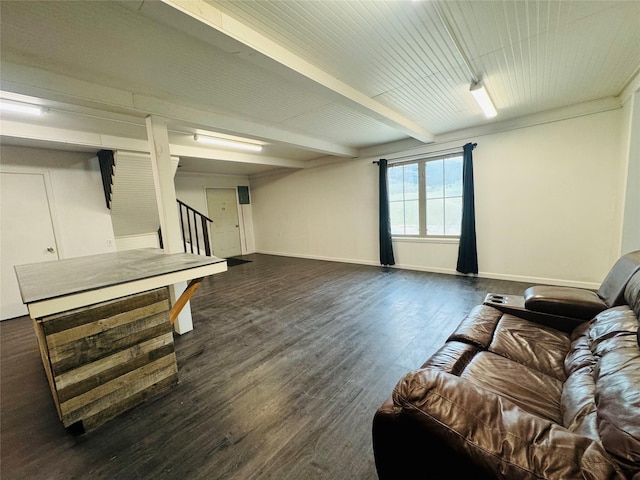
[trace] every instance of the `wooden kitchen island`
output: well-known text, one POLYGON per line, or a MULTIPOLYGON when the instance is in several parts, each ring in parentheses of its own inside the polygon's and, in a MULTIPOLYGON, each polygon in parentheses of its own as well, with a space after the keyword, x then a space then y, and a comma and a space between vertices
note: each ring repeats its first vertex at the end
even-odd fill
POLYGON ((58 414, 64 426, 80 432, 92 430, 119 414, 132 408, 148 399, 164 393, 177 384, 178 375, 170 313, 169 285, 196 279, 227 271, 225 259, 189 254, 166 254, 160 249, 140 249, 19 266, 15 268, 23 301, 27 306, 34 325, 44 366, 58 414))

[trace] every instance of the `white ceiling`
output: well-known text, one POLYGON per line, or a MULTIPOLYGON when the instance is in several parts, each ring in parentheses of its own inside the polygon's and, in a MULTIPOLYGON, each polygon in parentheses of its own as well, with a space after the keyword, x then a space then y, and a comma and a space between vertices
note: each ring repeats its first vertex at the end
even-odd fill
POLYGON ((58 144, 110 147, 146 141, 144 117, 152 113, 167 118, 172 146, 182 152, 182 171, 253 174, 280 167, 302 168, 307 161, 329 155, 356 158, 360 149, 411 138, 427 143, 455 131, 488 123, 468 92, 471 80, 482 78, 499 112, 493 123, 619 95, 638 74, 640 66, 640 1, 515 1, 305 0, 193 1, 4 1, 0 2, 1 89, 5 95, 51 106, 48 114, 34 122, 3 115, 2 143, 52 140, 64 137, 58 144), (258 139, 269 143, 261 154, 250 155, 192 148, 192 134, 205 131, 214 131, 258 139), (94 136, 69 133, 90 131, 94 136))

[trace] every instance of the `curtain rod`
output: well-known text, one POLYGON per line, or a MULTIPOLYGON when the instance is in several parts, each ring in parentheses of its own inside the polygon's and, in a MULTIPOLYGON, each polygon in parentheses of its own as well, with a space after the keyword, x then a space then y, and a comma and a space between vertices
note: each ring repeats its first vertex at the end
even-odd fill
MULTIPOLYGON (((446 149, 439 150, 431 152, 428 152, 420 154, 414 154, 397 157, 387 160, 391 162, 401 161, 402 159, 417 158, 417 157, 424 158, 429 158, 429 157, 446 153, 452 153, 461 152, 464 146, 460 146, 458 147, 453 147, 446 149)), ((379 161, 374 161, 371 163, 379 164, 379 161)))

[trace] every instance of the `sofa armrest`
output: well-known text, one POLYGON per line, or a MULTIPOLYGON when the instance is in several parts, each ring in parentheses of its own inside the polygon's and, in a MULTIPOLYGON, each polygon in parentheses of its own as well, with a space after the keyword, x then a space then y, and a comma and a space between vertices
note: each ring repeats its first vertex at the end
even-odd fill
POLYGON ((463 458, 469 459, 483 472, 499 478, 520 479, 545 478, 574 478, 598 480, 625 478, 613 461, 609 458, 601 445, 590 438, 572 433, 560 425, 538 416, 529 413, 507 400, 474 384, 470 381, 444 372, 431 369, 423 369, 406 374, 396 386, 392 395, 394 408, 411 423, 428 436, 436 437, 463 458))
POLYGON ((393 399, 389 398, 378 409, 373 417, 372 431, 373 449, 377 475, 379 480, 392 480, 418 478, 426 480, 450 480, 454 479, 495 480, 493 476, 482 472, 468 459, 460 456, 436 436, 431 435, 418 425, 410 418, 401 414, 401 409, 394 406, 393 399))
POLYGON ((527 288, 524 292, 524 305, 526 309, 549 314, 585 320, 590 320, 602 311, 608 308, 604 301, 594 292, 586 289, 568 287, 550 286, 543 286, 539 285, 527 288))

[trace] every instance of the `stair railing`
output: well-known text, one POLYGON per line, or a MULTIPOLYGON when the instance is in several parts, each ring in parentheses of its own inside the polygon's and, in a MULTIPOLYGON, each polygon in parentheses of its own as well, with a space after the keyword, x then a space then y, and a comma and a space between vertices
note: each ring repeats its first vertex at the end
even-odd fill
POLYGON ((99 162, 104 193, 107 208, 111 209, 111 201, 112 185, 115 162, 114 157, 114 152, 110 150, 100 150, 97 154, 99 162))
POLYGON ((202 254, 202 249, 205 255, 212 256, 212 251, 209 236, 209 224, 213 224, 213 220, 178 199, 177 202, 179 207, 180 221, 184 250, 188 253, 202 254))

